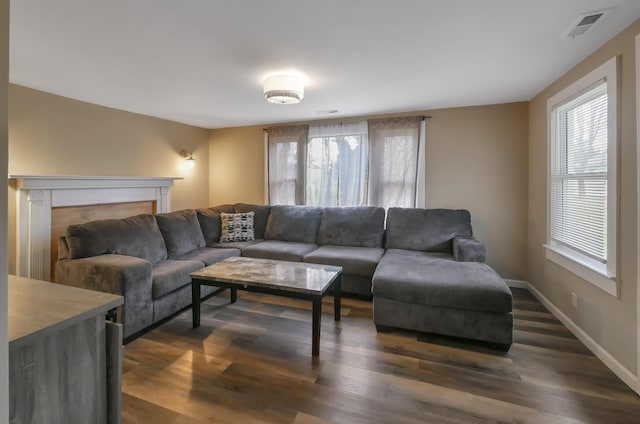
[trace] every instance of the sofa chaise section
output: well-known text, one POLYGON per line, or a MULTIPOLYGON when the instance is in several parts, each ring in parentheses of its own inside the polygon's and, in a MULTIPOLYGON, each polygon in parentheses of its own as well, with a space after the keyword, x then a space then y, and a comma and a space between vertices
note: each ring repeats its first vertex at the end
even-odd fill
POLYGON ((507 347, 511 345, 513 324, 511 291, 494 270, 484 263, 484 247, 473 238, 469 212, 464 210, 435 210, 390 208, 387 218, 387 250, 380 262, 373 277, 373 293, 374 323, 381 332, 395 327, 489 342, 507 347))

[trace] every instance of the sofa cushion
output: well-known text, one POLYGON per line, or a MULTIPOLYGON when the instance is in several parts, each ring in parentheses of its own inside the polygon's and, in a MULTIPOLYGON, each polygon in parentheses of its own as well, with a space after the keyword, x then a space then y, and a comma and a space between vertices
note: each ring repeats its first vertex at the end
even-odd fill
POLYGON ((304 257, 304 262, 340 266, 343 268, 343 273, 353 275, 371 278, 373 275, 378 264, 384 253, 384 249, 380 248, 337 246, 325 245, 327 246, 321 246, 304 257))
POLYGON ((213 206, 209 208, 208 209, 220 212, 227 213, 235 213, 234 206, 231 204, 225 204, 221 205, 213 206))
POLYGON ((259 243, 265 240, 262 239, 255 239, 255 240, 240 242, 217 243, 214 243, 208 247, 218 248, 229 249, 238 249, 241 251, 248 247, 259 243))
POLYGON ((247 247, 242 250, 242 256, 267 259, 301 262, 305 256, 314 250, 318 247, 316 244, 310 243, 290 242, 275 240, 267 240, 260 243, 247 247))
POLYGON ((178 256, 203 247, 205 246, 205 241, 202 232, 195 210, 186 209, 169 213, 165 213, 156 215, 156 219, 161 232, 164 239, 169 257, 178 256))
POLYGON ((374 274, 372 291, 374 296, 408 303, 467 310, 475 310, 498 313, 507 313, 512 311, 512 297, 510 289, 494 270, 484 263, 472 262, 457 262, 451 255, 440 253, 430 253, 392 249, 387 251, 381 260, 374 274))
POLYGON ((297 206, 280 206, 272 206, 268 220, 265 235, 265 239, 297 242, 304 243, 316 243, 322 215, 323 209, 319 207, 297 206))
POLYGON ((236 213, 234 214, 220 213, 221 225, 221 230, 220 243, 249 241, 254 240, 254 233, 253 224, 255 212, 248 212, 246 213, 236 213))
POLYGON ((154 264, 152 268, 152 298, 157 299, 179 288, 191 283, 191 279, 190 274, 195 271, 204 268, 203 262, 182 260, 178 261, 174 260, 166 260, 166 261, 154 264))
POLYGON ((263 239, 265 232, 268 219, 270 212, 271 206, 267 205, 247 204, 242 203, 234 204, 234 212, 239 213, 254 212, 254 235, 256 239, 263 239))
POLYGON ((208 247, 204 247, 173 258, 171 259, 180 260, 200 261, 206 266, 216 263, 230 257, 236 256, 240 256, 240 250, 232 248, 226 249, 208 247))
POLYGON ((234 213, 233 205, 222 205, 209 208, 196 209, 197 216, 205 242, 205 245, 211 247, 220 241, 221 227, 220 212, 229 213, 234 213))
POLYGON ((152 263, 160 262, 167 258, 167 252, 165 243, 154 215, 144 214, 123 219, 112 219, 92 221, 84 224, 70 225, 67 229, 66 239, 69 247, 69 254, 71 259, 95 256, 106 254, 114 254, 132 256, 147 260, 152 263))
POLYGON ((452 253, 452 240, 458 236, 471 237, 472 233, 470 215, 467 210, 437 209, 402 208, 389 208, 387 216, 386 243, 386 249, 405 249, 432 252, 439 252, 452 253))
POLYGON ((366 247, 373 247, 378 248, 382 247, 382 243, 384 232, 385 210, 380 207, 326 207, 322 215, 318 238, 318 244, 323 245, 366 247))

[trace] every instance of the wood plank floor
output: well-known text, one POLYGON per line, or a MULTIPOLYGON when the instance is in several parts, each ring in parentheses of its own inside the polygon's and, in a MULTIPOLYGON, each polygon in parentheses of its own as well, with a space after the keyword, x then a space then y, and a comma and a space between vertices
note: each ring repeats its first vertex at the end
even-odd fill
POLYGON ((201 328, 191 329, 191 309, 126 345, 123 372, 123 423, 181 424, 216 423, 286 423, 304 424, 343 423, 640 423, 640 398, 594 356, 526 290, 513 288, 515 303, 515 342, 508 353, 494 351, 485 346, 409 332, 377 333, 372 323, 372 302, 343 298, 342 321, 334 323, 332 313, 332 298, 325 298, 319 358, 311 358, 311 303, 278 297, 240 292, 237 304, 229 304, 227 293, 208 299, 202 306, 201 328))

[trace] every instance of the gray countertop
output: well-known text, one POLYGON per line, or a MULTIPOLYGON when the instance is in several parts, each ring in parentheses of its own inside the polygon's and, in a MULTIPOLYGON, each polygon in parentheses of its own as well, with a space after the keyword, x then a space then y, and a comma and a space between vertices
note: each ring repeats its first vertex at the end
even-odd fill
POLYGON ((102 314, 123 304, 123 297, 111 294, 83 289, 38 280, 8 275, 8 337, 10 349, 16 348, 75 324, 91 317, 102 314))

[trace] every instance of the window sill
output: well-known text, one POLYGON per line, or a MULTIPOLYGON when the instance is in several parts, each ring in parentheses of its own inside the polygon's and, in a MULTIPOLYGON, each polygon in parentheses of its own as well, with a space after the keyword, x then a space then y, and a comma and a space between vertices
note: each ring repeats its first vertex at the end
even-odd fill
POLYGON ((599 288, 612 296, 619 298, 618 285, 614 275, 610 275, 607 271, 605 265, 593 261, 589 261, 589 258, 584 258, 568 249, 556 246, 545 244, 546 254, 546 258, 559 265, 581 278, 599 288))

